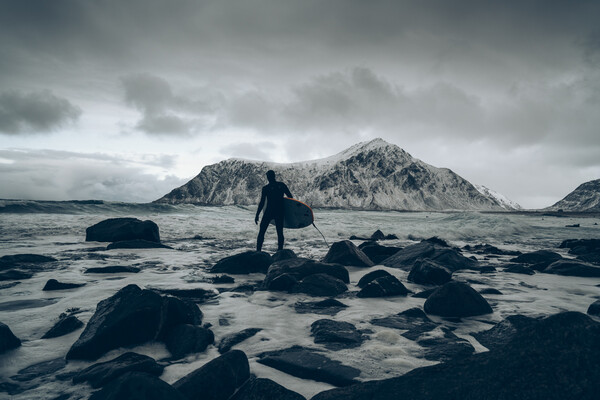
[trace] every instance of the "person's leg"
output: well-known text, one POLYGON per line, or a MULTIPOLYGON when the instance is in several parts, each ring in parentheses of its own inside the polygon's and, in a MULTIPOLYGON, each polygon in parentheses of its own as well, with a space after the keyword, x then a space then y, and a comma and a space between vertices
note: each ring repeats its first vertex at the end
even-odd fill
POLYGON ((272 218, 273 217, 269 216, 263 214, 263 217, 260 223, 260 227, 259 232, 257 239, 257 251, 261 251, 264 240, 264 237, 269 224, 272 218))
POLYGON ((275 219, 276 224, 276 228, 278 240, 278 250, 282 250, 283 248, 284 243, 283 224, 284 220, 283 215, 275 219))

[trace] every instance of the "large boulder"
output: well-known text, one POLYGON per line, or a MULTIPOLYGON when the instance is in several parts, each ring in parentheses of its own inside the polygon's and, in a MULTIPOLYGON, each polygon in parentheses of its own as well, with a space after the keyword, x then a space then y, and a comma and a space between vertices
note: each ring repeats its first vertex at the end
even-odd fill
POLYGON ((385 246, 381 245, 375 241, 367 241, 358 246, 358 247, 363 253, 367 255, 374 264, 378 264, 382 262, 382 261, 398 252, 401 248, 397 247, 385 246))
POLYGON ((444 363, 415 369, 399 377, 382 380, 365 382, 346 388, 334 389, 320 393, 311 400, 382 400, 391 398, 416 400, 443 399, 539 399, 550 400, 581 399, 590 400, 595 399, 600 388, 600 345, 600 324, 582 313, 567 312, 542 319, 519 331, 502 346, 492 347, 490 351, 450 360, 444 363))
POLYGON ((600 277, 600 267, 588 263, 575 260, 562 259, 552 263, 542 271, 546 273, 567 276, 590 277, 600 277))
POLYGON ((390 273, 384 270, 379 269, 370 272, 362 276, 360 280, 358 281, 357 286, 361 288, 363 288, 371 282, 376 279, 381 277, 385 277, 392 276, 390 273))
POLYGON ((142 221, 136 218, 112 218, 100 222, 86 229, 86 241, 115 242, 140 239, 152 242, 160 243, 160 238, 158 225, 151 220, 142 221))
POLYGON ((164 297, 150 290, 143 290, 135 285, 128 285, 120 290, 114 295, 98 303, 96 310, 79 338, 73 345, 67 354, 66 359, 95 359, 111 349, 137 345, 152 340, 161 339, 170 328, 181 323, 198 324, 199 312, 196 306, 171 297, 164 297))
POLYGON ((230 400, 306 400, 303 396, 286 388, 275 382, 269 379, 263 378, 250 378, 236 393, 230 400))
POLYGON ((436 289, 427 299, 424 305, 424 309, 427 314, 438 315, 444 317, 456 317, 456 318, 473 316, 491 313, 493 312, 492 308, 484 298, 476 291, 468 285, 464 283, 451 281, 436 289))
POLYGON ((62 336, 81 328, 84 324, 74 315, 65 316, 60 318, 58 322, 47 332, 41 337, 44 339, 53 338, 62 336))
POLYGON ((193 353, 199 353, 205 351, 208 346, 214 342, 214 335, 211 330, 203 327, 189 324, 179 324, 170 329, 166 335, 165 342, 167 348, 173 357, 175 359, 179 359, 193 353))
POLYGON ((21 346, 21 341, 17 338, 6 324, 0 322, 0 354, 4 352, 21 346))
POLYGON ((99 391, 92 394, 89 400, 189 400, 170 385, 153 375, 142 372, 127 372, 109 383, 99 391))
POLYGON ((330 349, 335 350, 358 347, 365 341, 366 337, 352 324, 347 322, 337 321, 329 319, 320 319, 311 324, 311 334, 314 338, 314 343, 321 344, 330 349))
POLYGON ((393 296, 406 296, 409 292, 407 288, 395 277, 391 275, 386 276, 381 276, 374 279, 364 286, 357 294, 358 297, 363 298, 388 297, 393 296))
POLYGON ((424 285, 442 285, 451 280, 452 272, 446 268, 434 261, 428 260, 417 260, 411 269, 407 279, 412 282, 424 285))
POLYGON ((563 258, 561 255, 555 252, 547 250, 540 250, 536 251, 522 254, 510 260, 512 262, 526 264, 534 264, 538 265, 538 270, 540 270, 552 263, 563 258))
POLYGON ((183 394, 189 400, 225 400, 230 398, 238 388, 246 382, 250 378, 248 360, 246 356, 242 351, 236 350, 232 350, 211 361, 177 381, 172 386, 183 394))
POLYGON ((304 258, 293 258, 273 263, 269 268, 262 285, 269 290, 290 290, 297 282, 310 275, 317 274, 327 274, 344 282, 349 284, 349 274, 345 267, 338 264, 331 264, 318 262, 304 258))
POLYGON ((247 251, 242 253, 233 255, 222 259, 215 264, 209 272, 216 273, 242 274, 257 273, 266 273, 273 261, 271 256, 267 252, 247 251))
POLYGON ((559 248, 570 248, 569 253, 578 255, 587 253, 591 252, 600 251, 600 239, 567 239, 562 242, 559 246, 559 248))
POLYGON ((75 384, 83 382, 88 382, 94 388, 98 388, 103 386, 127 372, 133 371, 146 373, 151 375, 158 376, 162 374, 164 367, 156 362, 153 358, 132 352, 127 352, 115 358, 105 362, 94 364, 75 374, 72 379, 75 384))
POLYGON ((337 263, 346 266, 366 267, 370 267, 374 265, 370 258, 353 244, 350 240, 344 240, 332 244, 327 254, 323 259, 323 262, 328 263, 337 263))
POLYGON ((439 244, 437 241, 425 240, 420 243, 408 246, 381 262, 385 266, 407 270, 411 269, 416 261, 420 259, 427 259, 438 263, 453 272, 462 269, 475 269, 478 265, 477 261, 462 255, 457 249, 439 244))
POLYGON ((330 275, 323 273, 319 274, 314 274, 306 276, 291 288, 291 292, 296 293, 302 293, 314 296, 334 297, 348 290, 347 287, 343 281, 330 275))
POLYGON ((589 306, 587 310, 587 314, 596 316, 600 316, 600 300, 597 300, 589 306))

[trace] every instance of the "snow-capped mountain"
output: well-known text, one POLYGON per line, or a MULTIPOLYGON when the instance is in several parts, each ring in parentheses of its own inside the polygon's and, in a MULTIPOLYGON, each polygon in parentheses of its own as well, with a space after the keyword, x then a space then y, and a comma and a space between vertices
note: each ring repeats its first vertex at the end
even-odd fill
POLYGON ((495 199, 504 209, 509 210, 520 210, 523 208, 517 203, 509 199, 504 195, 486 187, 478 184, 474 184, 474 187, 482 194, 487 197, 495 199))
POLYGON ((546 209, 555 211, 561 209, 565 211, 590 212, 600 212, 600 179, 596 179, 582 184, 564 198, 546 209))
POLYGON ((495 195, 482 193, 468 181, 446 168, 437 168, 413 157, 402 149, 381 139, 377 139, 355 145, 336 155, 323 159, 286 164, 235 159, 229 159, 206 167, 194 178, 155 202, 172 204, 187 203, 206 205, 252 205, 258 203, 262 186, 266 184, 265 172, 270 169, 276 172, 278 180, 285 182, 289 187, 294 197, 314 207, 326 207, 377 210, 503 210, 510 208, 509 203, 499 201, 495 195))

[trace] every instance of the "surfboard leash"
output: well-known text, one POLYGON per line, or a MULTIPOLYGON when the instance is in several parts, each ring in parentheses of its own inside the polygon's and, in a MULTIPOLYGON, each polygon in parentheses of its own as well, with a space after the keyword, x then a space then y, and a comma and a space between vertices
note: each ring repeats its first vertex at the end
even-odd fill
POLYGON ((330 247, 325 238, 325 237, 315 224, 314 221, 312 224, 315 228, 321 235, 322 236, 324 241, 328 248, 330 247))

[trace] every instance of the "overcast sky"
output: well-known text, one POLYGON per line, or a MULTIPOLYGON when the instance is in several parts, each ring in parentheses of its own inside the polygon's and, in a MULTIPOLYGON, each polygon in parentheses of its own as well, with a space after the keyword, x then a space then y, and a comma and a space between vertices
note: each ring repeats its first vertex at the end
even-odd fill
POLYGON ((586 181, 600 177, 600 1, 369 0, 227 1, 173 0, 1 0, 0 5, 0 198, 61 200, 72 199, 100 199, 144 202, 154 200, 198 174, 202 167, 233 156, 281 162, 299 161, 330 156, 357 142, 380 137, 434 166, 450 168, 471 182, 485 185, 530 209, 549 206, 586 181))

